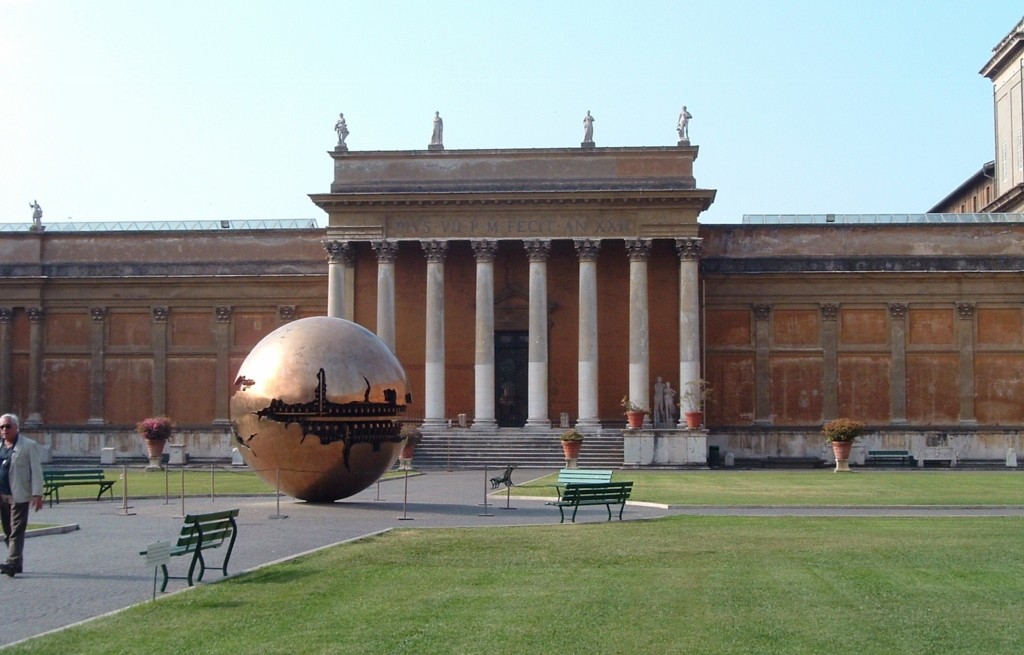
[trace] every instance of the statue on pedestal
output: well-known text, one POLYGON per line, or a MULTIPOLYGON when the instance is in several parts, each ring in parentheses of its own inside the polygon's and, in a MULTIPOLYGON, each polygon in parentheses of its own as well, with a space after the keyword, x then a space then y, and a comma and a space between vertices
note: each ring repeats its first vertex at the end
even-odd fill
POLYGON ((593 124, 595 120, 592 116, 589 110, 588 110, 583 120, 584 128, 584 132, 583 145, 594 145, 593 137, 594 133, 593 124))
POLYGON ((335 130, 338 136, 338 141, 337 148, 341 150, 347 150, 347 145, 345 144, 345 140, 349 133, 343 113, 339 113, 339 118, 335 125, 335 130))
POLYGON ((431 139, 429 145, 434 149, 443 149, 443 121, 439 114, 439 111, 435 111, 435 115, 433 121, 433 129, 431 139))
POLYGON ((37 228, 41 227, 41 221, 43 214, 42 208, 41 207, 36 200, 33 200, 30 206, 33 210, 32 217, 33 227, 37 228))
POLYGON ((688 112, 687 107, 684 105, 681 110, 677 123, 677 131, 680 142, 689 142, 688 127, 689 122, 692 117, 692 114, 688 112))

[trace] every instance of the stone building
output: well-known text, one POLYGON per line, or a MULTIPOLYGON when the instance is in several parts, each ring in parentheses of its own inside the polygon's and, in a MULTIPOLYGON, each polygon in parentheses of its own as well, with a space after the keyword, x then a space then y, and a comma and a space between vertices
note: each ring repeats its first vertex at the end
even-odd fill
POLYGON ((0 408, 16 412, 56 457, 95 457, 103 447, 130 457, 143 453, 133 425, 147 415, 167 413, 178 423, 178 434, 195 457, 228 457, 232 446, 228 403, 237 369, 253 344, 284 321, 324 314, 352 319, 376 332, 404 363, 415 395, 410 418, 422 421, 426 434, 498 447, 529 435, 553 441, 564 423, 617 443, 619 461, 642 464, 623 442, 622 398, 651 407, 658 378, 682 392, 689 381, 708 380, 715 392, 702 430, 686 430, 678 412, 657 431, 649 424, 636 434, 686 443, 671 463, 702 465, 712 451, 744 458, 824 456, 820 424, 847 415, 869 423, 864 448, 952 448, 960 459, 997 460, 1019 444, 1024 415, 1024 221, 1019 213, 1023 171, 1019 67, 1012 65, 1024 52, 1024 28, 1017 24, 982 71, 994 83, 997 157, 925 215, 746 216, 742 224, 700 225, 699 215, 713 203, 716 191, 699 187, 694 171, 699 149, 687 140, 665 147, 449 150, 361 152, 339 147, 330 153, 335 175, 329 189, 310 197, 328 216, 326 229, 312 222, 16 225, 0 230, 0 408))

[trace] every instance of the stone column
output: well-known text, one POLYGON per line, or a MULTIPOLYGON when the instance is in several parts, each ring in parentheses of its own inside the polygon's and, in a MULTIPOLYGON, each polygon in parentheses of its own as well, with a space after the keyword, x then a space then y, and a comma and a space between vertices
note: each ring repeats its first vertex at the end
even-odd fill
POLYGON ((101 425, 105 423, 104 417, 105 413, 104 403, 105 393, 104 367, 105 349, 105 332, 107 312, 107 307, 90 307, 91 322, 90 339, 90 416, 86 423, 90 425, 101 425))
POLYGON ((835 303, 822 303, 820 307, 822 323, 822 348, 823 352, 822 385, 823 395, 822 404, 823 420, 828 421, 838 417, 838 330, 837 321, 839 310, 839 305, 835 303))
POLYGON ((163 415, 167 413, 167 343, 169 310, 168 306, 152 306, 151 311, 151 341, 153 357, 152 402, 154 415, 163 415))
POLYGON ((471 244, 476 260, 476 313, 475 317, 474 412, 473 429, 493 430, 497 425, 495 413, 495 399, 494 296, 494 260, 497 249, 497 242, 489 240, 472 240, 471 244))
MULTIPOLYGON (((653 411, 650 398, 649 298, 648 293, 648 263, 652 242, 648 239, 638 239, 625 241, 629 265, 629 378, 628 389, 630 400, 653 411)), ((649 428, 651 421, 651 414, 646 414, 643 421, 649 428)))
POLYGON ((212 424, 219 425, 230 425, 229 396, 230 381, 229 376, 230 364, 229 360, 230 346, 230 327, 232 307, 228 306, 215 306, 214 340, 217 356, 215 371, 215 417, 212 424))
POLYGON ((973 425, 977 423, 975 411, 974 349, 974 333, 975 303, 969 302, 957 302, 956 307, 959 318, 958 327, 958 346, 960 357, 959 377, 960 381, 960 408, 959 423, 973 425))
POLYGON ((13 309, 8 307, 0 307, 0 408, 11 408, 13 400, 12 363, 13 352, 12 331, 13 309))
POLYGON ((597 429, 601 427, 598 412, 598 336, 597 261, 600 244, 600 240, 576 239, 574 243, 579 261, 578 379, 578 427, 597 429))
POLYGON ((761 425, 771 425, 771 382, 770 359, 770 331, 771 305, 763 304, 754 304, 753 308, 755 320, 755 412, 754 423, 761 425))
POLYGON ((528 404, 527 427, 550 428, 551 424, 548 414, 548 310, 547 287, 547 261, 550 250, 550 240, 539 239, 524 241, 529 261, 529 341, 528 364, 528 404))
POLYGON ((328 255, 328 301, 327 316, 342 318, 351 320, 349 309, 351 303, 348 291, 348 272, 352 267, 352 257, 351 246, 348 242, 337 240, 323 240, 322 244, 328 255))
POLYGON ((439 428, 446 426, 445 367, 445 329, 444 261, 446 254, 447 242, 438 240, 429 240, 420 242, 427 259, 426 282, 426 309, 425 387, 424 391, 425 403, 424 427, 439 428))
POLYGON ((906 315, 907 303, 889 303, 891 339, 890 403, 891 407, 890 421, 895 424, 907 424, 906 365, 906 315))
POLYGON ((28 397, 27 404, 28 416, 25 422, 25 427, 42 425, 41 406, 41 380, 43 345, 43 336, 45 312, 42 307, 31 307, 26 309, 30 324, 30 338, 28 384, 28 397))
POLYGON ((376 254, 378 263, 377 276, 377 310, 376 317, 377 335, 394 353, 396 346, 395 301, 395 264, 398 252, 398 244, 394 242, 382 241, 374 241, 371 245, 376 254))
MULTIPOLYGON (((688 384, 701 379, 700 303, 699 284, 699 262, 703 238, 682 238, 675 241, 676 249, 680 260, 679 277, 679 343, 680 351, 679 362, 680 372, 678 392, 681 400, 688 384)), ((682 409, 679 413, 678 427, 687 427, 682 409)))

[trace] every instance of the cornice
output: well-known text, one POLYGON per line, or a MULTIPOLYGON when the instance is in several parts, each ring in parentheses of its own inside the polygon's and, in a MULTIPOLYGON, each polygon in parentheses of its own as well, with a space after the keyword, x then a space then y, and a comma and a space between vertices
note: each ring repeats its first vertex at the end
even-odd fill
POLYGON ((616 206, 676 206, 698 207, 704 210, 710 208, 717 191, 705 189, 665 190, 632 190, 626 191, 612 190, 592 192, 454 193, 439 192, 391 193, 346 193, 310 194, 310 199, 323 210, 410 207, 518 207, 591 205, 616 206))

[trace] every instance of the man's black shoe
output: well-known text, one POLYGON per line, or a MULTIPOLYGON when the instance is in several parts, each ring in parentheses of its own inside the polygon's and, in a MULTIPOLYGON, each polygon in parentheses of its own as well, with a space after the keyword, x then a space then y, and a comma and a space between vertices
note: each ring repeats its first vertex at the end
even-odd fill
POLYGON ((17 572, 18 572, 15 567, 7 563, 2 563, 0 566, 0 573, 1 573, 10 577, 14 577, 17 572))

